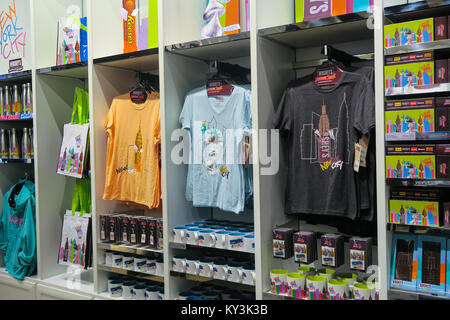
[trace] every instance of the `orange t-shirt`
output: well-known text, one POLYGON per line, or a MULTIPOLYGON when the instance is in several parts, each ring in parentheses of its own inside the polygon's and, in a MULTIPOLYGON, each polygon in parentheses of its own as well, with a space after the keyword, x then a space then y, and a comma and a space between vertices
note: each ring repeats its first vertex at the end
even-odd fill
POLYGON ((145 206, 150 209, 159 207, 161 198, 161 177, 159 149, 160 145, 160 105, 159 94, 155 93, 149 94, 145 103, 141 104, 136 104, 131 101, 129 92, 114 99, 104 124, 108 135, 107 161, 105 189, 103 200, 117 200, 123 202, 132 202, 145 206))

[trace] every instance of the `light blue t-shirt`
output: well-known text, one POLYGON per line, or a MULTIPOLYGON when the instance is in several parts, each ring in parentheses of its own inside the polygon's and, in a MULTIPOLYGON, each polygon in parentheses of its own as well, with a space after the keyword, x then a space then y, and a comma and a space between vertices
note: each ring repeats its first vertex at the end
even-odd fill
POLYGON ((243 158, 243 138, 246 133, 250 135, 251 127, 251 91, 241 86, 235 86, 233 93, 228 96, 217 96, 207 97, 206 85, 188 93, 180 117, 180 123, 184 129, 189 130, 191 143, 190 160, 187 182, 186 197, 188 201, 192 201, 195 207, 215 207, 225 211, 240 213, 244 210, 247 188, 245 180, 251 177, 244 177, 243 158))

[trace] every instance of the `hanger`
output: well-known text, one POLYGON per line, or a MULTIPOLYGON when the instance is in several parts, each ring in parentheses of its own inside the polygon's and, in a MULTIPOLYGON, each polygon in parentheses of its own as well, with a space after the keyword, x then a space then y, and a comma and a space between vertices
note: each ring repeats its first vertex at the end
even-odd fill
MULTIPOLYGON (((324 45, 321 53, 327 56, 327 60, 315 69, 314 74, 314 80, 316 85, 320 86, 333 85, 338 83, 344 72, 345 67, 343 62, 339 60, 341 56, 337 52, 332 46, 324 45)), ((349 61, 343 55, 345 61, 349 61)))
POLYGON ((134 103, 138 104, 142 104, 146 102, 148 97, 150 93, 144 85, 141 78, 141 73, 137 73, 136 78, 136 85, 134 88, 130 90, 130 98, 134 103))
POLYGON ((207 90, 208 96, 225 95, 231 95, 234 89, 234 85, 248 84, 247 75, 251 71, 248 69, 240 66, 222 62, 216 60, 211 62, 210 63, 210 76, 207 82, 207 90))

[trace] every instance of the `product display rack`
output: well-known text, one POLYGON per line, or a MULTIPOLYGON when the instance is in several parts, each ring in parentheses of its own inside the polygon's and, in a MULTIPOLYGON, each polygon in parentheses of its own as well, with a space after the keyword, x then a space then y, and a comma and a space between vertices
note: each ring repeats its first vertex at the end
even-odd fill
MULTIPOLYGON (((374 19, 376 23, 404 21, 436 15, 450 4, 447 0, 433 6, 424 1, 387 8, 383 12, 353 14, 296 24, 294 1, 280 3, 267 0, 250 1, 251 22, 250 31, 208 40, 200 40, 205 1, 158 0, 159 40, 158 48, 123 54, 122 21, 111 17, 120 16, 121 0, 30 0, 29 7, 31 26, 30 35, 33 61, 31 70, 0 76, 0 86, 7 82, 32 81, 34 108, 32 120, 10 120, 13 125, 17 122, 32 123, 35 129, 35 160, 32 165, 14 164, 0 167, 1 173, 9 176, 0 183, 0 195, 27 170, 36 172, 36 197, 38 274, 20 283, 13 282, 4 270, 0 270, 0 288, 11 288, 12 296, 36 298, 114 299, 107 294, 107 282, 110 275, 123 274, 124 270, 104 266, 101 262, 105 250, 141 254, 154 252, 164 256, 164 276, 157 279, 165 284, 165 300, 176 299, 180 292, 200 282, 216 280, 174 273, 170 268, 173 255, 204 249, 196 246, 181 247, 172 243, 171 234, 173 227, 197 220, 216 218, 254 223, 256 249, 254 254, 235 252, 254 261, 256 273, 255 293, 258 300, 281 298, 268 293, 270 286, 269 271, 278 265, 290 268, 297 265, 292 261, 275 261, 272 252, 272 228, 292 222, 284 213, 284 196, 286 173, 284 154, 280 158, 278 174, 266 176, 267 166, 261 164, 260 146, 263 139, 271 140, 257 130, 272 129, 273 114, 289 81, 312 72, 314 67, 323 61, 324 56, 319 55, 322 45, 328 44, 369 60, 367 64, 374 65, 376 74, 377 151, 377 169, 384 171, 384 145, 394 140, 386 139, 384 132, 384 103, 383 62, 385 54, 417 51, 422 48, 410 47, 385 50, 383 46, 383 28, 368 29, 374 19), (194 207, 185 198, 187 166, 174 164, 171 159, 172 149, 179 141, 172 141, 172 131, 180 127, 178 121, 186 93, 204 84, 211 71, 210 64, 216 60, 240 65, 251 70, 253 138, 254 203, 252 209, 239 216, 214 210, 194 207), (162 180, 163 202, 161 210, 145 212, 146 216, 162 217, 164 224, 164 249, 156 250, 99 242, 99 215, 126 212, 129 208, 103 199, 105 175, 107 138, 103 123, 113 98, 134 88, 138 73, 149 73, 160 76, 162 149, 162 180), (63 214, 71 205, 74 180, 55 174, 57 156, 61 142, 63 124, 70 122, 74 90, 76 86, 89 89, 90 109, 90 130, 93 221, 93 268, 80 273, 80 289, 74 289, 67 283, 72 271, 56 263, 63 214), (88 17, 89 58, 86 63, 55 67, 56 23, 59 17, 68 16, 67 9, 72 3, 79 7, 82 15, 88 17)), ((378 176, 378 235, 374 252, 374 263, 380 267, 380 299, 388 299, 391 243, 386 214, 389 185, 450 186, 447 180, 423 181, 387 181, 378 176)), ((442 96, 450 91, 448 83, 437 87, 392 93, 391 99, 440 92, 442 96)), ((447 139, 449 132, 402 138, 398 141, 434 141, 447 139)), ((426 49, 447 50, 450 41, 446 40, 427 45, 426 49)), ((127 270, 126 275, 138 278, 152 276, 127 270)), ((226 255, 232 252, 217 249, 217 255, 226 255)), ((375 6, 383 7, 383 0, 375 0, 375 6)), ((323 225, 323 232, 334 231, 323 225)), ((1 125, 10 123, 0 119, 1 125)), ((301 229, 310 227, 301 223, 301 229)))
MULTIPOLYGON (((414 300, 433 299, 444 300, 450 298, 436 294, 392 288, 390 287, 392 237, 394 233, 412 233, 419 234, 449 236, 449 228, 389 223, 389 195, 391 187, 441 188, 446 189, 450 186, 450 179, 442 179, 423 180, 415 179, 384 179, 385 173, 383 175, 386 198, 386 243, 387 291, 389 299, 414 300)), ((427 2, 412 3, 408 5, 389 8, 385 8, 385 14, 389 19, 390 23, 395 23, 445 15, 449 13, 449 0, 437 3, 427 2)), ((427 86, 384 89, 385 101, 407 99, 447 96, 450 92, 449 82, 427 86)), ((384 138, 385 146, 399 144, 420 144, 449 143, 450 137, 450 132, 435 132, 431 133, 414 133, 386 134, 384 138)), ((384 56, 392 55, 414 53, 419 51, 430 50, 447 52, 450 45, 449 40, 440 40, 419 45, 401 46, 384 49, 384 56)), ((381 177, 377 183, 381 183, 381 177)), ((383 213, 379 211, 379 217, 383 213)))

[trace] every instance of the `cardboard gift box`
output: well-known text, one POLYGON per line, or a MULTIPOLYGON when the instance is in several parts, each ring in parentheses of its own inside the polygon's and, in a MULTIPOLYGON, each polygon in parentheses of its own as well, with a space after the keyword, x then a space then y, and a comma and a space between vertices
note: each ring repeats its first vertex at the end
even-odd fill
POLYGON ((435 66, 434 55, 432 51, 428 51, 424 52, 419 52, 411 54, 405 54, 393 56, 387 56, 385 59, 385 88, 411 87, 433 85, 435 82, 435 66))
POLYGON ((442 237, 426 236, 418 236, 418 261, 417 284, 417 291, 445 295, 446 291, 446 267, 447 239, 442 237))
POLYGON ((384 26, 385 48, 400 46, 417 44, 430 42, 434 41, 434 18, 428 18, 419 20, 403 22, 384 26))
POLYGON ((326 234, 321 236, 321 261, 323 266, 336 268, 341 266, 345 263, 344 256, 345 258, 344 247, 344 238, 342 235, 334 234, 326 234))
POLYGON ((443 40, 448 38, 448 17, 446 16, 443 16, 439 17, 435 17, 434 20, 434 41, 443 40))
POLYGON ((422 190, 399 188, 392 188, 389 203, 389 222, 393 224, 416 225, 423 226, 436 227, 440 227, 440 194, 439 190, 422 190))
POLYGON ((421 98, 419 99, 413 99, 393 101, 387 101, 385 104, 385 134, 410 133, 418 133, 435 132, 435 98, 421 98))
POLYGON ((405 179, 436 179, 436 157, 435 153, 436 145, 407 145, 403 146, 386 146, 386 178, 405 179))
POLYGON ((415 291, 417 287, 417 263, 418 237, 413 234, 401 234, 397 233, 393 235, 391 265, 390 284, 391 288, 402 289, 415 291))
POLYGON ((447 261, 446 265, 447 269, 446 276, 446 295, 450 297, 450 239, 448 239, 447 242, 447 254, 446 252, 447 257, 447 261))
POLYGON ((277 228, 273 230, 273 253, 274 257, 282 259, 290 259, 293 255, 293 238, 294 230, 290 228, 277 228))
POLYGON ((367 238, 353 237, 349 240, 350 260, 350 270, 366 271, 369 266, 372 265, 372 252, 373 238, 367 238))
POLYGON ((295 261, 301 263, 306 264, 310 264, 317 260, 317 237, 315 232, 305 231, 301 231, 293 234, 294 250, 294 255, 295 261))
POLYGON ((436 155, 437 167, 437 178, 440 179, 450 179, 450 172, 449 168, 450 162, 450 144, 438 144, 440 145, 436 145, 436 151, 437 157, 436 155))

